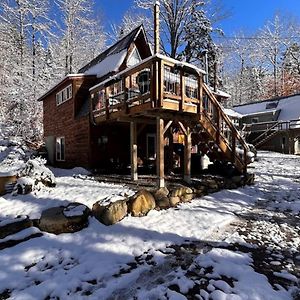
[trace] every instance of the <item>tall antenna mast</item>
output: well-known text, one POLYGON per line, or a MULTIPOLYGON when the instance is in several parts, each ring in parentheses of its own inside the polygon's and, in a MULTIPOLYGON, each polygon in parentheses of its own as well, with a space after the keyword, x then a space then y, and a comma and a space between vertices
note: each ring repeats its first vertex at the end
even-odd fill
POLYGON ((154 5, 154 49, 154 54, 159 54, 160 50, 160 2, 157 0, 154 5))

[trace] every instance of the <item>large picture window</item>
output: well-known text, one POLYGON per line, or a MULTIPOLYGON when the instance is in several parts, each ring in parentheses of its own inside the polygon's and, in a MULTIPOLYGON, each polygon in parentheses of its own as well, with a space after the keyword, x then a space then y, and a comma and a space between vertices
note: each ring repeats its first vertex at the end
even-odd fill
POLYGON ((63 137, 57 137, 56 140, 56 160, 59 161, 65 161, 65 138, 63 137))
POLYGON ((56 94, 56 102, 57 106, 63 103, 72 98, 72 85, 70 85, 68 86, 56 94))

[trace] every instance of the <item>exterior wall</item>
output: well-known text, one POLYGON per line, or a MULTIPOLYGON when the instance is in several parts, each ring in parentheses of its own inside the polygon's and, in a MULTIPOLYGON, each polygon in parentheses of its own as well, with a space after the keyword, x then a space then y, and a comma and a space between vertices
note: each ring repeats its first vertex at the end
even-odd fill
POLYGON ((79 110, 83 101, 88 95, 88 87, 91 86, 90 79, 86 82, 81 79, 74 79, 70 78, 64 82, 54 91, 43 100, 44 118, 44 135, 49 155, 50 153, 49 161, 55 165, 61 167, 69 167, 80 166, 89 167, 90 163, 90 123, 88 114, 81 117, 75 117, 75 115, 79 110), (72 84, 72 92, 73 98, 57 106, 56 103, 56 93, 70 84, 72 84), (65 161, 57 161, 55 154, 55 141, 56 137, 65 137, 65 161))

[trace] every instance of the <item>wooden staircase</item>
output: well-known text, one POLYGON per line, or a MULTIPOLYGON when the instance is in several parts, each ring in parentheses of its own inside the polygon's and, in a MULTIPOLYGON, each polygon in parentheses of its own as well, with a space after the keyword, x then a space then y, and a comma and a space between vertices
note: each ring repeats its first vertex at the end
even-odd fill
POLYGON ((256 123, 251 125, 249 131, 255 133, 253 132, 258 132, 262 133, 255 138, 256 139, 251 140, 251 143, 258 149, 264 145, 267 142, 283 131, 288 131, 292 129, 295 130, 300 130, 300 125, 299 120, 292 120, 288 121, 278 121, 268 122, 256 123))
POLYGON ((222 107, 206 84, 203 84, 203 108, 200 114, 199 122, 208 135, 214 140, 216 144, 223 154, 225 159, 232 162, 233 165, 241 172, 246 172, 248 162, 247 159, 247 154, 250 150, 243 137, 239 133, 229 118, 225 113, 222 107))

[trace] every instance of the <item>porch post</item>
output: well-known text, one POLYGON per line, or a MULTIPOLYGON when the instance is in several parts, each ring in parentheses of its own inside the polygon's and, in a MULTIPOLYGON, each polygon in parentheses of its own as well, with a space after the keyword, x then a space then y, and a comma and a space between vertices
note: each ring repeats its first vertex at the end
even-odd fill
POLYGON ((138 180, 137 165, 137 136, 136 123, 134 122, 130 122, 130 143, 131 161, 131 178, 133 181, 137 181, 138 180))
POLYGON ((191 180, 191 146, 192 148, 191 136, 190 127, 186 127, 185 141, 184 154, 184 180, 189 183, 191 180))
POLYGON ((156 143, 157 149, 156 166, 157 170, 158 184, 159 188, 165 187, 164 172, 164 121, 162 118, 158 117, 156 119, 156 138, 157 142, 156 143))

